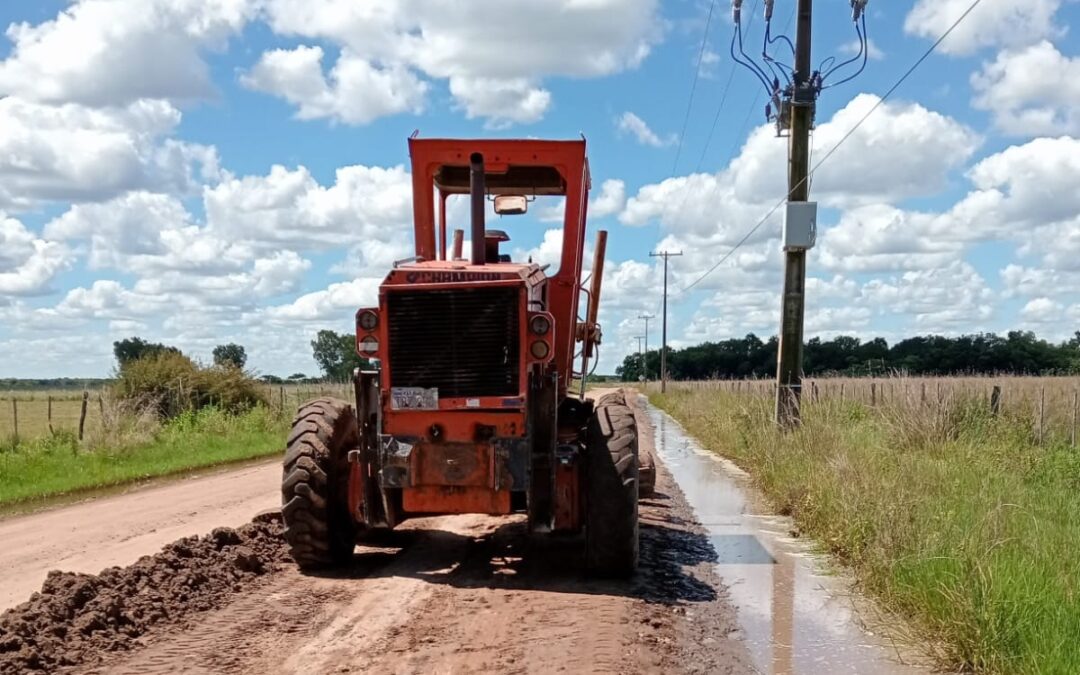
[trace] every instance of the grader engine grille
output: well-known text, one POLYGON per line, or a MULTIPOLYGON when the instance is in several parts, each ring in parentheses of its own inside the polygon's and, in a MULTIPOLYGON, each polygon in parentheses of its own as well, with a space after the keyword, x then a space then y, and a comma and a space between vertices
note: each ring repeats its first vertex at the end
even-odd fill
POLYGON ((389 344, 389 362, 392 386, 434 388, 439 389, 439 398, 486 396, 510 396, 519 394, 519 288, 507 288, 401 291, 387 293, 389 344))

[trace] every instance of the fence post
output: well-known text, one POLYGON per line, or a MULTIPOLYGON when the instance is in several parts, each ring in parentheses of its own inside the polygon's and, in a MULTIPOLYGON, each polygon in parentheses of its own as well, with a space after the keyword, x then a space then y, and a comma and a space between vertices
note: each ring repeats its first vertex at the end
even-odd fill
POLYGON ((996 417, 999 415, 1000 411, 1001 387, 998 385, 994 385, 991 392, 990 404, 992 416, 996 417))
POLYGON ((841 381, 839 389, 839 398, 841 402, 843 402, 845 398, 845 383, 841 381))
POLYGON ((816 404, 819 400, 819 392, 817 383, 815 382, 811 382, 812 400, 816 404))
POLYGON ((284 414, 285 407, 284 394, 284 386, 279 384, 279 413, 284 414))
POLYGON ((1045 414, 1045 388, 1040 386, 1040 392, 1038 414, 1039 417, 1038 422, 1038 444, 1042 445, 1044 440, 1045 414))
POLYGON ((50 435, 52 435, 55 433, 53 428, 52 419, 52 399, 51 395, 47 395, 47 422, 50 435))
POLYGON ((79 441, 82 441, 84 437, 84 429, 86 417, 89 394, 88 391, 84 391, 82 399, 78 435, 79 441))
POLYGON ((921 405, 925 406, 926 402, 926 383, 922 381, 921 385, 920 402, 921 405))
POLYGON ((1072 421, 1071 428, 1071 443, 1072 447, 1076 447, 1077 443, 1077 432, 1078 410, 1080 407, 1080 390, 1074 390, 1073 395, 1072 421))
POLYGON ((870 386, 871 392, 871 405, 872 407, 877 405, 877 383, 872 381, 870 386))
POLYGON ((18 420, 17 399, 13 394, 12 400, 14 441, 16 445, 19 443, 18 420))
POLYGON ((99 391, 98 398, 99 408, 99 412, 102 429, 106 429, 105 416, 105 410, 104 406, 103 397, 99 391))

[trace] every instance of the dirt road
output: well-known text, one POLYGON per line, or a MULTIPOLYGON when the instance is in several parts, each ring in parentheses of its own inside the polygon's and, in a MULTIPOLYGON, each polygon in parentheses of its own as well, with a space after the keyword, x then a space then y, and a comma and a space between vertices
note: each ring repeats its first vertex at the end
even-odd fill
MULTIPOLYGON (((630 582, 585 579, 580 566, 581 542, 529 537, 523 520, 464 515, 409 521, 377 547, 359 546, 351 566, 332 575, 308 576, 269 555, 266 573, 224 575, 222 595, 206 609, 175 612, 133 639, 86 655, 71 654, 71 671, 101 673, 438 673, 665 672, 738 673, 751 671, 742 643, 735 637, 735 615, 712 569, 714 551, 666 469, 658 465, 657 494, 641 503, 641 572, 630 582)), ((236 560, 227 546, 204 544, 216 563, 236 560)), ((178 563, 173 554, 161 569, 178 563)), ((186 557, 195 546, 184 545, 181 552, 186 557)))
POLYGON ((218 471, 164 485, 82 502, 33 514, 0 520, 0 568, 3 572, 3 582, 0 586, 0 611, 22 602, 42 585, 48 571, 54 569, 95 574, 107 566, 131 564, 141 556, 156 553, 163 545, 185 536, 207 533, 216 526, 237 526, 248 521, 261 510, 280 506, 279 489, 281 470, 277 460, 237 470, 218 471))

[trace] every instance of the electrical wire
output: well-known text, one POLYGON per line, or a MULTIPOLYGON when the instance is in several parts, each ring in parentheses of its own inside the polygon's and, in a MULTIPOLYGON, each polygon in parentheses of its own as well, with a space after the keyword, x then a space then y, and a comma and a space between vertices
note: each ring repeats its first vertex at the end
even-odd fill
POLYGON ((715 5, 715 0, 710 2, 701 44, 686 110, 681 130, 678 139, 676 152, 672 170, 673 175, 675 172, 680 158, 686 131, 690 117, 695 94, 706 47, 708 43, 708 39, 709 29, 715 5))
MULTIPOLYGON (((862 17, 862 29, 860 33, 859 24, 856 24, 856 31, 859 35, 860 39, 860 53, 856 55, 855 59, 862 55, 862 62, 858 70, 850 76, 840 81, 823 87, 825 89, 841 85, 854 79, 860 75, 866 68, 869 58, 869 40, 865 20, 865 14, 862 17)), ((822 76, 822 81, 834 72, 845 65, 854 61, 850 60, 835 66, 827 73, 822 76)))
POLYGON ((971 13, 983 0, 975 0, 968 8, 913 64, 879 99, 876 103, 811 169, 804 178, 790 189, 788 193, 771 208, 759 222, 755 225, 715 264, 693 282, 679 291, 680 295, 692 289, 718 268, 759 229, 765 224, 768 220, 788 199, 792 191, 801 186, 803 182, 810 180, 815 172, 860 128, 865 121, 885 103, 888 99, 941 44, 971 13))

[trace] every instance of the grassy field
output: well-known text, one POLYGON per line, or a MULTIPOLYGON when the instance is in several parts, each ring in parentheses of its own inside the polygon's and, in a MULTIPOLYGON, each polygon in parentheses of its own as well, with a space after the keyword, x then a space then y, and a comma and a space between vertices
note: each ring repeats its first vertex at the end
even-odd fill
MULTIPOLYGON (((680 420, 705 446, 728 457, 749 471, 780 512, 792 515, 800 527, 850 567, 863 588, 886 608, 908 618, 920 646, 931 651, 944 668, 996 673, 1080 673, 1080 558, 1075 553, 1080 534, 1080 452, 1071 446, 1067 424, 1040 432, 1032 418, 1031 401, 1023 405, 1017 389, 1014 403, 993 416, 984 390, 966 391, 958 384, 939 397, 935 386, 924 400, 917 380, 907 396, 887 396, 872 406, 860 396, 820 395, 805 397, 802 428, 784 435, 773 426, 770 387, 675 386, 665 395, 651 393, 653 402, 680 420)), ((1062 384, 1064 419, 1070 416, 1072 382, 1034 383, 1035 391, 1062 384)))
POLYGON ((129 419, 108 438, 94 437, 94 447, 89 449, 79 443, 73 433, 61 432, 18 443, 0 446, 0 504, 8 504, 90 488, 121 484, 140 479, 177 473, 189 469, 278 454, 282 451, 288 424, 287 417, 265 407, 259 407, 242 414, 230 415, 211 407, 186 413, 162 425, 150 420, 129 419))

